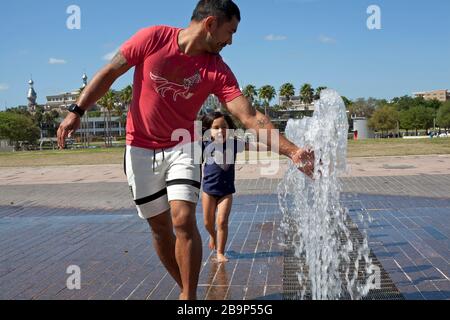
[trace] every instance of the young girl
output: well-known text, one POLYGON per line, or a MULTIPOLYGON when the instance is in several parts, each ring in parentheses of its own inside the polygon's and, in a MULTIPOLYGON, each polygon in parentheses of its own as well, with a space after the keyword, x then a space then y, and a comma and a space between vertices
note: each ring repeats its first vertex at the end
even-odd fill
POLYGON ((204 152, 203 189, 202 201, 204 214, 204 224, 210 236, 209 247, 212 250, 217 250, 217 263, 229 261, 225 255, 225 248, 228 236, 228 223, 233 201, 233 194, 236 192, 235 187, 235 167, 236 155, 245 150, 249 150, 249 144, 239 140, 230 135, 230 130, 235 130, 236 128, 230 116, 217 112, 213 112, 206 115, 202 118, 203 132, 210 131, 211 137, 211 141, 203 143, 204 152))

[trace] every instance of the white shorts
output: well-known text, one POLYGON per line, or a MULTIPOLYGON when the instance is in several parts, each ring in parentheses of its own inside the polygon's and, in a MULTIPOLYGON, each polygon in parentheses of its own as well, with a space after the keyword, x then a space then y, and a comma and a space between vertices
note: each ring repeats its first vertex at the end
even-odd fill
POLYGON ((181 149, 176 147, 171 149, 157 150, 153 150, 127 146, 126 150, 124 167, 128 181, 139 215, 143 219, 149 219, 164 213, 170 209, 169 203, 172 201, 184 201, 196 204, 198 202, 201 184, 201 171, 200 164, 196 164, 191 153, 185 152, 181 149))

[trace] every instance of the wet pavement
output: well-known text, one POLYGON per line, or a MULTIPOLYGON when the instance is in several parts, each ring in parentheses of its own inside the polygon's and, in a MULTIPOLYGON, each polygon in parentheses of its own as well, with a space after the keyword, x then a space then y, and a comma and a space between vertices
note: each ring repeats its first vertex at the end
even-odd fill
MULTIPOLYGON (((0 299, 118 299, 149 299, 154 300, 177 299, 179 292, 174 282, 165 271, 153 250, 148 225, 138 218, 130 199, 126 182, 93 182, 62 184, 0 184, 0 299), (68 266, 79 265, 81 272, 81 290, 67 290, 68 266)), ((450 175, 412 175, 407 176, 347 177, 342 179, 344 192, 341 200, 355 218, 359 211, 369 212, 374 221, 367 228, 370 248, 406 299, 450 299, 450 175)), ((281 218, 276 191, 280 179, 244 179, 237 182, 238 194, 235 199, 230 222, 230 233, 227 252, 231 262, 217 265, 207 247, 208 238, 202 223, 200 204, 197 210, 199 226, 203 241, 203 260, 198 294, 200 299, 250 300, 255 299, 283 299, 283 268, 285 249, 278 229, 281 218)))
MULTIPOLYGON (((161 264, 153 249, 147 224, 138 218, 133 208, 115 211, 105 210, 88 210, 24 206, 0 206, 0 230, 0 299, 150 299, 154 300, 177 299, 180 292, 161 264), (67 268, 72 265, 80 266, 81 272, 81 290, 70 291, 66 288, 67 268)), ((224 264, 214 263, 214 257, 207 248, 207 237, 204 228, 200 226, 204 254, 199 286, 199 299, 257 299, 282 292, 282 273, 283 251, 277 244, 279 219, 278 208, 272 201, 264 201, 258 196, 244 196, 236 198, 229 226, 229 238, 227 252, 231 262, 224 264)), ((201 214, 200 208, 197 213, 200 222, 201 214)))

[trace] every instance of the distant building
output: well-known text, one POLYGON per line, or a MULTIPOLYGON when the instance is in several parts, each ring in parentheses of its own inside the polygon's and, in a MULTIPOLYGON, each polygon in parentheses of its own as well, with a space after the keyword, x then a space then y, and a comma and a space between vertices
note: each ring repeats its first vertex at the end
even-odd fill
MULTIPOLYGON (((106 131, 105 126, 106 128, 106 123, 104 117, 89 117, 84 120, 87 120, 83 125, 77 132, 78 134, 83 135, 87 134, 88 136, 97 137, 101 137, 105 136, 106 131)), ((121 122, 119 117, 111 117, 110 126, 110 133, 112 137, 122 136, 125 134, 125 130, 124 126, 121 122)))
POLYGON ((418 92, 414 93, 414 96, 417 97, 422 97, 426 100, 431 100, 435 99, 442 102, 450 101, 450 92, 447 90, 437 90, 433 91, 423 92, 418 92))
POLYGON ((14 148, 10 145, 10 141, 8 140, 0 140, 0 152, 9 152, 14 150, 14 148))
POLYGON ((32 78, 31 78, 28 83, 29 83, 30 88, 29 88, 27 96, 28 104, 28 111, 33 112, 36 110, 37 104, 37 94, 35 90, 34 89, 34 82, 32 78))
POLYGON ((352 118, 353 122, 353 127, 354 139, 356 140, 360 140, 371 139, 375 138, 374 132, 369 128, 369 122, 367 118, 363 117, 354 117, 352 118))
POLYGON ((291 96, 289 100, 284 96, 280 96, 279 101, 279 106, 283 106, 287 105, 287 110, 292 111, 315 111, 314 104, 307 104, 303 103, 300 96, 291 96))
POLYGON ((45 107, 44 105, 44 110, 46 111, 50 111, 55 109, 60 112, 65 111, 70 104, 75 104, 77 100, 79 95, 79 91, 75 91, 71 92, 63 93, 56 95, 47 96, 47 101, 45 107))
MULTIPOLYGON (((28 103, 28 111, 31 113, 35 113, 37 108, 40 107, 45 111, 43 112, 49 111, 56 110, 60 113, 67 110, 67 107, 76 102, 80 94, 80 90, 76 90, 55 95, 51 95, 46 97, 47 100, 45 104, 41 105, 37 104, 37 94, 34 88, 34 82, 31 78, 28 83, 30 87, 28 91, 27 97, 28 103)), ((83 81, 82 88, 86 87, 87 83, 87 78, 86 74, 83 74, 82 79, 83 81)), ((98 109, 97 104, 90 109, 98 109)))
MULTIPOLYGON (((55 109, 59 112, 65 111, 71 104, 75 104, 80 94, 80 89, 78 90, 74 90, 70 92, 66 92, 55 95, 46 96, 47 100, 46 104, 44 107, 44 111, 50 111, 55 109)), ((81 89, 87 87, 87 82, 88 78, 86 74, 83 74, 82 78, 83 82, 81 89)), ((90 110, 94 110, 100 108, 96 105, 91 106, 90 110)))
POLYGON ((217 96, 216 96, 212 94, 208 96, 208 97, 202 106, 200 110, 200 115, 203 115, 220 109, 221 105, 221 104, 217 96))
MULTIPOLYGON (((34 88, 34 82, 31 78, 28 84, 30 87, 27 94, 28 106, 28 111, 34 114, 37 108, 42 108, 46 112, 54 110, 61 114, 72 104, 75 104, 80 94, 80 90, 76 90, 55 95, 49 95, 45 104, 40 106, 37 102, 37 94, 34 88)), ((76 132, 84 138, 89 141, 90 137, 99 137, 104 136, 106 132, 105 128, 107 124, 103 115, 99 117, 90 117, 87 113, 82 119, 81 128, 76 132)), ((110 130, 111 136, 123 136, 125 133, 125 129, 123 124, 123 120, 118 117, 111 117, 110 130)), ((48 137, 45 126, 41 127, 41 140, 48 137)), ((82 77, 83 82, 81 88, 85 88, 87 85, 88 76, 84 73, 82 77)), ((96 105, 91 106, 90 110, 105 111, 100 106, 96 105)), ((59 122, 64 121, 60 117, 59 122)))

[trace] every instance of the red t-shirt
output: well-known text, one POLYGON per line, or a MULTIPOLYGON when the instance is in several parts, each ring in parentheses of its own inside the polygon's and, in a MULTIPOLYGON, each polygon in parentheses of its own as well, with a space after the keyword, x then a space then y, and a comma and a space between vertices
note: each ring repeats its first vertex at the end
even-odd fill
POLYGON ((133 90, 133 98, 127 118, 127 145, 150 149, 172 148, 181 141, 171 141, 172 133, 177 129, 184 129, 189 131, 193 142, 194 138, 194 123, 201 107, 210 94, 215 94, 222 103, 227 103, 242 95, 237 81, 229 67, 225 64, 220 55, 206 53, 193 57, 188 56, 179 50, 178 35, 181 29, 165 26, 154 26, 140 31, 121 46, 121 52, 131 66, 135 66, 133 90))

